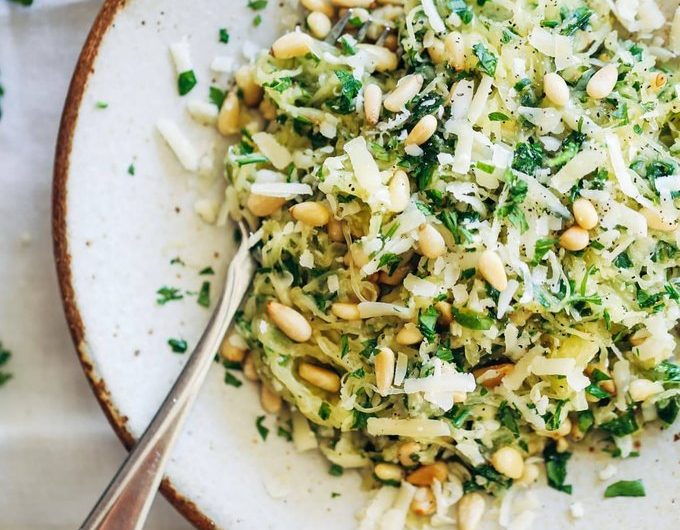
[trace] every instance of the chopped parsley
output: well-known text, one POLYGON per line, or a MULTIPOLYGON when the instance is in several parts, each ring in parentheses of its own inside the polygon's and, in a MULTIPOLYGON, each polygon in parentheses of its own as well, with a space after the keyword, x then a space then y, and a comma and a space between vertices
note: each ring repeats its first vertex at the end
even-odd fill
POLYGON ((635 416, 634 411, 631 409, 624 414, 614 419, 599 425, 600 429, 616 437, 622 437, 636 432, 639 428, 635 416))
POLYGON ((219 31, 219 42, 226 44, 229 43, 230 35, 227 29, 225 28, 220 28, 219 31))
POLYGON ((266 441, 267 437, 269 433, 269 429, 265 426, 264 427, 263 423, 266 417, 264 415, 256 417, 256 421, 255 424, 258 432, 260 436, 263 441, 266 441))
POLYGON ((571 457, 571 453, 566 451, 561 453, 557 452, 555 442, 550 442, 545 448, 543 453, 545 464, 547 477, 549 486, 557 490, 571 495, 573 486, 565 484, 567 473, 567 463, 571 457))
POLYGON ((209 266, 207 267, 206 267, 200 271, 199 270, 199 275, 214 275, 215 273, 214 269, 210 266, 209 266))
POLYGON ((226 97, 226 92, 216 87, 212 86, 209 89, 209 99, 211 103, 212 103, 220 109, 226 97))
POLYGON ((342 70, 336 70, 335 73, 340 82, 340 94, 326 101, 326 104, 330 109, 339 114, 349 114, 355 111, 355 106, 354 101, 361 89, 362 84, 359 80, 355 79, 352 73, 342 70))
POLYGON ((344 472, 344 468, 341 466, 336 464, 332 464, 329 469, 329 474, 336 477, 342 476, 344 472))
POLYGON ((496 216, 500 218, 506 218, 523 233, 528 229, 528 223, 524 213, 520 206, 526 198, 528 191, 528 184, 508 169, 505 174, 506 181, 505 185, 508 190, 506 201, 496 209, 496 216))
POLYGON ((198 294, 197 303, 202 306, 208 308, 210 305, 210 281, 204 281, 198 294))
POLYGON ((644 486, 641 479, 628 481, 623 480, 610 484, 606 489, 604 495, 605 498, 621 497, 644 497, 646 494, 644 486))
POLYGON ((102 101, 98 101, 95 103, 95 107, 98 109, 104 109, 108 108, 109 105, 108 102, 102 101))
POLYGON ((505 114, 500 112, 493 112, 488 115, 488 119, 491 121, 507 121, 511 118, 505 114))
POLYGON ((229 371, 225 371, 224 379, 224 383, 228 385, 233 386, 237 388, 241 386, 242 386, 243 383, 229 371))
POLYGON ((327 420, 330 416, 331 412, 330 405, 326 402, 324 400, 320 406, 318 412, 319 417, 323 420, 327 420))
POLYGON ((254 27, 258 27, 261 24, 262 20, 262 16, 259 14, 257 14, 253 19, 252 23, 254 27))
POLYGON ((436 326, 439 315, 439 311, 434 306, 430 306, 425 310, 420 312, 418 319, 418 326, 422 334, 428 342, 433 343, 437 335, 436 330, 436 326))
POLYGON ((127 173, 131 176, 134 176, 135 174, 136 169, 134 165, 135 164, 130 164, 127 169, 127 173))
MULTIPOLYGON (((2 341, 0 343, 0 368, 6 365, 10 360, 12 355, 10 351, 3 347, 2 341)), ((13 377, 10 373, 3 371, 5 370, 0 369, 0 386, 4 385, 8 381, 13 377)))
POLYGON ((189 93, 197 84, 197 80, 195 74, 193 70, 189 70, 179 74, 178 79, 178 91, 180 96, 183 96, 189 93))
POLYGON ((160 305, 163 305, 171 301, 181 300, 184 296, 179 289, 172 287, 164 286, 157 290, 156 294, 158 295, 156 303, 160 305))
POLYGON ((268 3, 268 0, 248 0, 247 7, 255 11, 262 10, 266 8, 268 3))
POLYGON ((491 77, 495 75, 498 59, 495 55, 488 50, 482 43, 473 44, 473 51, 479 62, 477 66, 479 70, 491 77))
POLYGON ((452 311, 455 318, 455 321, 463 327, 474 330, 490 330, 494 323, 494 320, 479 313, 466 309, 458 309, 452 306, 452 311))
POLYGON ((167 342, 171 349, 175 353, 185 353, 188 348, 187 340, 174 338, 170 338, 167 342))

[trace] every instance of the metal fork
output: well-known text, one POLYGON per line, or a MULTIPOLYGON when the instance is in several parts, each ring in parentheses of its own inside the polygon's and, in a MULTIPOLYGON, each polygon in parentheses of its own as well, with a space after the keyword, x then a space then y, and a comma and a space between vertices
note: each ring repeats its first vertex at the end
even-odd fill
POLYGON ((175 383, 143 435, 138 441, 95 506, 81 526, 81 530, 140 530, 143 526, 163 475, 165 465, 186 418, 207 374, 216 352, 250 284, 255 268, 248 249, 248 234, 243 222, 238 222, 242 238, 240 246, 228 269, 224 287, 214 312, 202 336, 175 383))

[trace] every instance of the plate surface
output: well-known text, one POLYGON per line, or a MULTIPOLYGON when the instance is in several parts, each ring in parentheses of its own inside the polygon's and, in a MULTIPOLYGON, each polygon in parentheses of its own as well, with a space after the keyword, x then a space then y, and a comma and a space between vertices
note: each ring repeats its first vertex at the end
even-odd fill
MULTIPOLYGON (((220 54, 245 63, 242 51, 247 41, 266 47, 281 30, 277 25, 283 13, 274 2, 262 13, 263 23, 255 29, 245 0, 107 0, 84 49, 67 99, 57 151, 54 188, 54 227, 56 259, 67 316, 82 364, 97 396, 119 437, 128 446, 141 434, 183 365, 186 356, 173 354, 166 343, 169 338, 183 338, 193 347, 209 317, 209 310, 198 305, 194 295, 158 306, 155 292, 164 285, 195 293, 206 279, 216 294, 233 248, 231 229, 206 225, 194 212, 194 200, 211 194, 217 201, 223 192, 223 182, 199 183, 182 169, 155 129, 158 118, 173 119, 203 153, 215 143, 216 175, 227 143, 189 118, 184 107, 189 98, 207 99, 208 86, 224 81, 209 70, 210 61, 220 54), (177 96, 175 74, 167 46, 188 34, 199 85, 184 99, 177 96), (227 45, 218 42, 218 29, 226 26, 232 37, 227 45), (216 276, 200 276, 199 271, 211 265, 216 276), (177 256, 185 265, 170 263, 177 256)), ((264 421, 270 431, 266 443, 260 439, 254 422, 261 413, 255 387, 247 383, 237 389, 223 383, 224 369, 214 365, 169 464, 163 493, 199 528, 277 529, 350 529, 356 525, 354 515, 366 499, 353 472, 338 478, 327 475, 328 464, 316 453, 297 454, 277 433, 272 417, 264 421)), ((605 483, 597 480, 597 472, 612 460, 599 454, 593 459, 586 448, 576 454, 570 467, 570 481, 575 487, 571 498, 540 485, 536 490, 538 525, 548 520, 550 528, 676 528, 680 515, 680 442, 672 443, 674 430, 650 433, 643 440, 640 458, 612 462, 619 468, 615 479, 643 479, 648 492, 647 498, 602 500, 605 483), (582 502, 587 516, 575 521, 568 514, 568 504, 582 502)), ((485 516, 485 527, 497 527, 495 509, 485 516)))

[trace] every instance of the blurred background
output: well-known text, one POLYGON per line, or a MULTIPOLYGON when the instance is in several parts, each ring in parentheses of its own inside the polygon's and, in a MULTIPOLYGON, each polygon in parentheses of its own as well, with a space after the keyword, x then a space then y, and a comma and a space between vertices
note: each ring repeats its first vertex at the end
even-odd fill
MULTIPOLYGON (((52 255, 51 226, 51 186, 53 157, 60 116, 68 85, 83 42, 103 1, 99 0, 0 0, 0 207, 0 384, 0 530, 44 530, 77 528, 125 456, 124 450, 106 421, 82 373, 64 319, 52 255)), ((147 528, 153 530, 186 530, 191 528, 161 496, 156 501, 147 528)))

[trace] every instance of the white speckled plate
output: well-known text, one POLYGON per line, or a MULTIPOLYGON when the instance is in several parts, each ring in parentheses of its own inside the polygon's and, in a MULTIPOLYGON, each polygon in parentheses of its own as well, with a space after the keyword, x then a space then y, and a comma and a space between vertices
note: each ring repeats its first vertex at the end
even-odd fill
MULTIPOLYGON (((184 105, 189 98, 204 98, 214 80, 208 67, 215 55, 230 55, 243 62, 241 50, 246 39, 267 47, 276 33, 280 10, 274 1, 262 14, 263 24, 256 29, 252 24, 254 13, 246 7, 246 0, 107 0, 86 44, 67 99, 57 151, 54 187, 54 221, 55 253, 67 316, 81 361, 96 394, 119 437, 129 447, 142 432, 187 358, 170 352, 167 341, 169 337, 184 338, 193 347, 209 317, 209 311, 197 304, 195 295, 160 306, 156 302, 156 291, 163 285, 196 292, 205 279, 212 281, 216 292, 232 251, 231 230, 206 225, 194 214, 193 203, 209 189, 217 200, 222 192, 220 181, 201 187, 181 168, 154 128, 158 118, 170 118, 180 124, 202 152, 217 140, 217 165, 224 151, 224 142, 188 118, 184 105), (178 97, 168 45, 189 34, 199 85, 185 98, 178 97), (232 37, 228 45, 218 43, 218 28, 227 27, 232 37), (217 273, 213 278, 199 275, 199 270, 211 265, 217 273), (170 264, 178 255, 186 265, 170 264)), ((353 529, 356 513, 365 499, 353 472, 338 478, 327 475, 328 464, 316 454, 295 455, 291 445, 278 437, 271 417, 264 422, 271 430, 266 443, 259 438, 254 422, 261 413, 254 386, 247 384, 238 389, 223 384, 224 370, 215 364, 171 459, 162 491, 199 528, 278 529, 353 529)), ((676 528, 680 519, 680 443, 672 443, 673 432, 653 432, 644 439, 640 458, 616 462, 618 479, 643 479, 649 495, 644 499, 603 499, 604 484, 596 475, 610 460, 599 454, 595 460, 586 450, 574 456, 569 478, 575 489, 571 498, 542 486, 537 488, 536 528, 676 528), (581 501, 587 515, 581 520, 570 519, 568 504, 581 501)), ((485 519, 487 528, 497 527, 497 513, 490 511, 485 519)))

